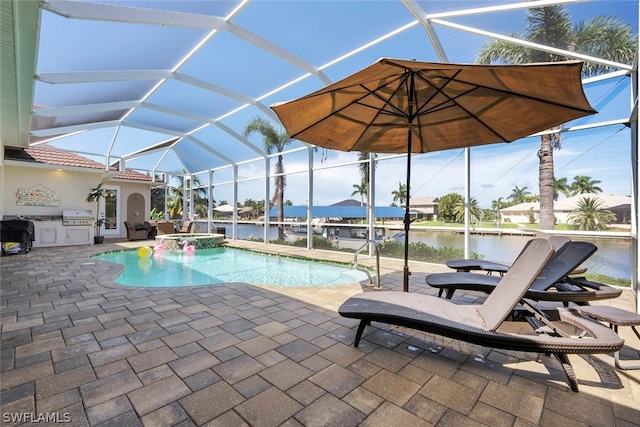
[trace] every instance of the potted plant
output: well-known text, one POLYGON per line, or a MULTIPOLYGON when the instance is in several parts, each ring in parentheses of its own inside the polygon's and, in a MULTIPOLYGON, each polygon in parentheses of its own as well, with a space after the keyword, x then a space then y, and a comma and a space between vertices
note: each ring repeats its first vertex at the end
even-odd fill
POLYGON ((96 202, 97 206, 96 211, 95 232, 94 239, 94 243, 97 244, 103 243, 105 237, 101 235, 101 228, 105 221, 104 217, 101 216, 100 211, 100 199, 104 198, 106 194, 106 190, 103 188, 103 184, 99 183, 95 188, 91 188, 85 200, 88 202, 96 202))

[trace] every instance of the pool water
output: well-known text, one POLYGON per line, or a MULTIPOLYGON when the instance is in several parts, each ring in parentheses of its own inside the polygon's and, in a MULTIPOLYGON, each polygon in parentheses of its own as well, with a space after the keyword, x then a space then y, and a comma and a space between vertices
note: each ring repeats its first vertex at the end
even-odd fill
POLYGON ((115 279, 117 284, 142 287, 167 287, 192 286, 238 282, 257 284, 298 287, 326 286, 343 284, 367 280, 367 275, 351 266, 291 258, 282 256, 261 254, 244 250, 225 247, 219 248, 197 250, 193 253, 187 254, 181 251, 167 251, 159 252, 147 258, 141 258, 136 250, 119 251, 102 254, 93 258, 116 263, 125 266, 124 272, 115 279))

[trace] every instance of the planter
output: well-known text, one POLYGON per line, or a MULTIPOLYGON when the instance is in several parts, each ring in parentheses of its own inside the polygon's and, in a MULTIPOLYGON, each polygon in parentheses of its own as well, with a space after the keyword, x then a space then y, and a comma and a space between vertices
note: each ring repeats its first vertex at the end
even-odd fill
POLYGON ((104 236, 94 236, 94 244, 102 244, 104 241, 104 236))

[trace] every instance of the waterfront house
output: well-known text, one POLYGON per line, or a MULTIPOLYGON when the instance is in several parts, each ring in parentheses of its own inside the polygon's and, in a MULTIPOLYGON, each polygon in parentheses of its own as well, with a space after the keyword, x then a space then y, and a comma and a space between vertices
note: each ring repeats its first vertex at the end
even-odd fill
MULTIPOLYGON (((596 198, 602 203, 602 207, 608 209, 614 213, 617 219, 615 225, 629 226, 631 215, 631 197, 612 194, 588 194, 581 194, 559 200, 554 203, 554 213, 556 220, 559 224, 568 222, 568 216, 577 209, 579 201, 585 198, 596 198)), ((530 223, 531 215, 538 222, 540 207, 540 202, 527 202, 505 208, 500 210, 500 214, 503 222, 508 222, 522 224, 530 223)))

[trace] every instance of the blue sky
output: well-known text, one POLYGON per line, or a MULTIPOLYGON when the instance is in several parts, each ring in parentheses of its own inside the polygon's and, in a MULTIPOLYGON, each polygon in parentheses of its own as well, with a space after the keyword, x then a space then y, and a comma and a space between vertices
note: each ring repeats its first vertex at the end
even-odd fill
MULTIPOLYGON (((260 0, 249 2, 230 22, 278 46, 320 68, 351 52, 351 57, 322 69, 333 82, 385 56, 438 62, 438 58, 423 29, 400 1, 281 1, 260 0), (399 28, 398 34, 352 54, 356 50, 399 28)), ((187 49, 195 46, 207 32, 201 29, 67 19, 44 10, 37 73, 108 70, 161 70, 174 68, 187 49)), ((318 77, 308 77, 270 96, 264 95, 305 74, 301 69, 229 31, 220 31, 180 69, 181 73, 253 98, 260 98, 265 105, 298 97, 324 86, 318 77)), ((556 176, 571 179, 577 175, 588 175, 599 181, 604 193, 630 194, 629 131, 620 124, 589 131, 564 134, 563 148, 555 153, 556 176)), ((537 136, 512 143, 472 148, 472 195, 486 208, 498 197, 506 198, 515 186, 528 188, 533 194, 538 194, 537 136)), ((217 119, 227 128, 240 134, 250 118, 265 114, 253 105, 228 115, 244 103, 210 91, 205 98, 197 88, 174 79, 148 97, 151 103, 217 119)), ((411 190, 414 197, 441 196, 449 192, 464 192, 464 150, 452 150, 413 157, 411 190)), ((135 99, 150 89, 149 83, 135 81, 65 85, 36 84, 36 104, 51 107, 135 99)), ((102 154, 111 147, 113 155, 120 156, 172 137, 164 133, 128 127, 109 128, 90 131, 53 141, 53 145, 86 153, 102 154)), ((320 153, 315 154, 315 204, 330 204, 349 197, 360 180, 356 165, 326 170, 328 166, 355 161, 357 153, 330 152, 326 161, 320 162, 320 153)), ((629 78, 621 77, 610 81, 586 85, 585 92, 599 113, 576 124, 603 122, 629 116, 629 78)), ((574 22, 601 14, 617 16, 637 31, 638 0, 600 0, 565 5, 574 22)), ((523 31, 526 24, 522 10, 444 18, 448 23, 504 34, 523 31)), ((440 25, 434 25, 450 62, 473 63, 480 47, 488 38, 440 25)), ((376 204, 387 205, 392 202, 391 192, 406 180, 406 158, 381 156, 377 168, 376 204)), ((238 2, 163 1, 145 0, 104 3, 225 16, 238 2)), ((255 158, 256 154, 216 126, 208 126, 193 135, 237 161, 255 158)), ((264 169, 262 161, 239 165, 239 201, 265 198, 263 181, 264 169)), ((132 113, 129 120, 147 126, 165 125, 183 133, 199 125, 193 120, 143 108, 132 113)), ((429 14, 462 9, 514 3, 502 0, 417 2, 429 14)), ((180 172, 183 166, 174 154, 157 154, 127 162, 127 166, 141 169, 158 167, 159 171, 180 172)), ((178 145, 189 167, 204 169, 220 167, 226 162, 189 144, 178 145)), ((307 172, 288 175, 285 197, 295 204, 308 203, 307 172)), ((219 201, 232 199, 231 173, 229 168, 214 172, 214 198, 219 201)), ((306 150, 285 155, 286 172, 306 171, 308 160, 306 150)), ((260 137, 252 134, 248 139, 260 148, 260 137)), ((207 175, 198 175, 200 182, 207 183, 207 175)), ((296 141, 291 148, 303 146, 296 141)))

